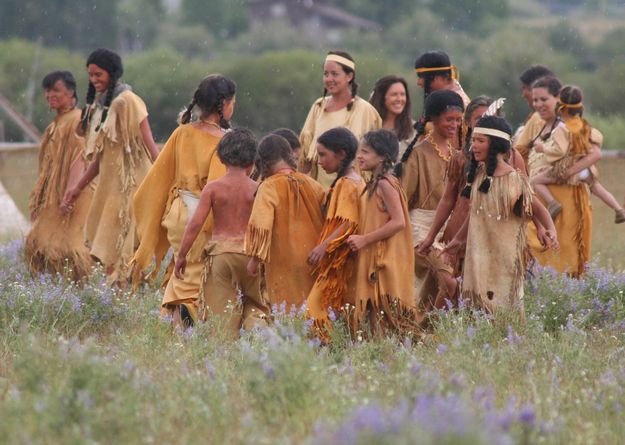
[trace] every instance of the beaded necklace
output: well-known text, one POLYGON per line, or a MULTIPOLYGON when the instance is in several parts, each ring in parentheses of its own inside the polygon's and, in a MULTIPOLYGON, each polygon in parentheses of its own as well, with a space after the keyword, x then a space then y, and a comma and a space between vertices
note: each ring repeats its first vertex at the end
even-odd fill
POLYGON ((427 141, 434 147, 439 157, 445 161, 445 162, 449 162, 450 161, 453 148, 449 140, 447 140, 448 155, 445 156, 441 151, 438 145, 434 140, 432 131, 429 131, 425 138, 426 142, 427 141))

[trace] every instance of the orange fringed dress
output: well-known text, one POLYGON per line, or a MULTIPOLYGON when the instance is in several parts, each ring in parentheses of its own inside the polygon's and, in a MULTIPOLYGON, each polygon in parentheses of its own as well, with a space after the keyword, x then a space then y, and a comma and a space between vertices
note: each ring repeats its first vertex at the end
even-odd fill
MULTIPOLYGON (((220 178, 227 170, 219 159, 216 150, 220 138, 195 127, 190 123, 178 127, 172 134, 163 148, 154 164, 137 190, 134 200, 134 209, 140 243, 134 257, 137 273, 148 268, 155 259, 156 271, 169 248, 173 249, 172 263, 176 261, 186 226, 193 210, 188 209, 183 196, 189 194, 198 200, 206 182, 220 178)), ((209 239, 212 226, 212 215, 209 215, 203 231, 198 235, 187 256, 188 261, 183 281, 171 274, 168 279, 162 302, 165 312, 171 310, 172 305, 187 304, 192 314, 195 313, 192 303, 196 301, 199 295, 201 276, 204 266, 201 254, 209 239)))
POLYGON ((318 275, 307 301, 307 305, 310 317, 315 320, 317 327, 329 326, 328 307, 336 314, 347 304, 354 305, 355 279, 354 269, 355 265, 355 257, 347 243, 348 236, 356 233, 358 226, 360 197, 365 187, 364 179, 355 180, 347 177, 341 177, 328 192, 326 199, 327 204, 325 221, 318 244, 322 242, 341 227, 339 235, 329 243, 325 254, 316 269, 318 275))
MULTIPOLYGON (((544 252, 537 238, 535 226, 530 223, 529 230, 529 244, 533 255, 540 264, 552 267, 557 271, 577 277, 584 274, 586 265, 590 259, 592 227, 592 210, 588 188, 586 184, 578 182, 576 177, 568 178, 568 184, 548 186, 555 199, 562 205, 562 211, 556 218, 554 223, 560 243, 560 250, 556 252, 549 250, 544 252)), ((551 137, 545 143, 546 154, 542 154, 547 162, 555 161, 554 168, 556 175, 586 153, 591 142, 601 145, 602 135, 592 128, 580 118, 573 118, 565 121, 565 125, 561 125, 554 130, 551 137), (559 152, 556 158, 549 154, 559 152)), ((530 176, 538 172, 530 171, 530 176)))
POLYGON ((92 187, 86 187, 79 196, 70 215, 66 216, 61 214, 59 207, 66 188, 73 164, 79 158, 84 156, 85 141, 75 133, 82 113, 75 109, 55 118, 44 132, 39 154, 39 178, 31 195, 30 210, 35 217, 32 229, 26 238, 24 251, 27 265, 34 274, 45 271, 56 273, 68 273, 72 279, 76 280, 89 274, 92 263, 84 237, 84 226, 93 193, 92 187))
POLYGON ((267 292, 267 298, 272 305, 285 303, 289 309, 292 305, 300 307, 306 300, 315 281, 307 261, 309 253, 316 245, 323 225, 322 205, 325 193, 321 185, 306 175, 296 172, 279 172, 267 178, 259 186, 245 236, 245 254, 258 258, 263 264, 261 287, 267 292))
MULTIPOLYGON (((363 327, 372 317, 382 322, 382 326, 398 329, 413 330, 416 322, 416 303, 414 283, 414 251, 406 197, 396 177, 386 176, 379 180, 388 180, 400 197, 406 223, 405 228, 392 236, 362 249, 358 252, 356 280, 355 323, 363 327)), ((365 191, 361 196, 360 205, 359 234, 369 233, 383 226, 390 218, 383 200, 375 190, 371 195, 365 191)), ((375 330, 373 324, 370 329, 375 330)))

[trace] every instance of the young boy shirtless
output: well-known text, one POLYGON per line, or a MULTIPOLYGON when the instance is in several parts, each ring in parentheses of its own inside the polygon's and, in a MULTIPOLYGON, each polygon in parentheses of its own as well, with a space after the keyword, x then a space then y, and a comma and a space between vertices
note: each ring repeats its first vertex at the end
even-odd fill
POLYGON ((260 293, 259 278, 248 276, 246 268, 250 257, 244 254, 243 243, 258 184, 248 177, 256 155, 257 143, 252 133, 246 129, 235 129, 224 135, 217 147, 217 154, 227 170, 226 174, 219 179, 207 183, 202 192, 198 206, 193 217, 187 225, 174 271, 178 278, 183 279, 186 263, 186 256, 194 241, 212 210, 213 224, 212 237, 206 248, 207 259, 205 275, 206 279, 201 290, 202 311, 229 318, 227 325, 233 336, 237 336, 241 327, 249 329, 258 324, 263 324, 268 308, 260 293))

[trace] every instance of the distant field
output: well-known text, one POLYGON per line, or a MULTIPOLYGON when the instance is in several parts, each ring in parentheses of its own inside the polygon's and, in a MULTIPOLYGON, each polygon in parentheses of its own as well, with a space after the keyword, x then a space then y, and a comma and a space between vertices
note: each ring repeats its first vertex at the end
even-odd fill
MULTIPOLYGON (((625 224, 614 225, 614 212, 593 196, 593 234, 592 255, 602 266, 610 266, 621 271, 625 270, 625 224)), ((37 176, 37 154, 33 151, 24 151, 11 153, 0 153, 0 179, 21 209, 26 215, 29 195, 37 176)), ((621 203, 625 198, 625 158, 611 158, 602 160, 599 164, 600 180, 614 195, 621 203)))

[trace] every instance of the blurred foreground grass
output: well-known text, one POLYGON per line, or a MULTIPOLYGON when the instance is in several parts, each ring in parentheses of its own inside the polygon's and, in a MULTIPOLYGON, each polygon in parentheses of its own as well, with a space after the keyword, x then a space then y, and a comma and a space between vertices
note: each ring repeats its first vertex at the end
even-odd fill
POLYGON ((238 342, 224 339, 216 319, 183 334, 172 334, 168 321, 158 318, 159 291, 147 287, 132 295, 112 290, 98 272, 82 288, 52 276, 29 277, 22 260, 22 243, 16 241, 0 246, 0 444, 91 444, 102 443, 155 444, 219 443, 224 444, 528 444, 622 444, 625 440, 625 427, 622 421, 625 402, 625 276, 592 266, 584 280, 572 280, 541 269, 526 284, 526 324, 505 315, 494 321, 465 309, 455 314, 439 314, 432 334, 417 340, 402 338, 353 342, 339 323, 329 345, 322 346, 308 334, 308 324, 300 312, 289 315, 277 311, 273 327, 245 334, 238 342))

